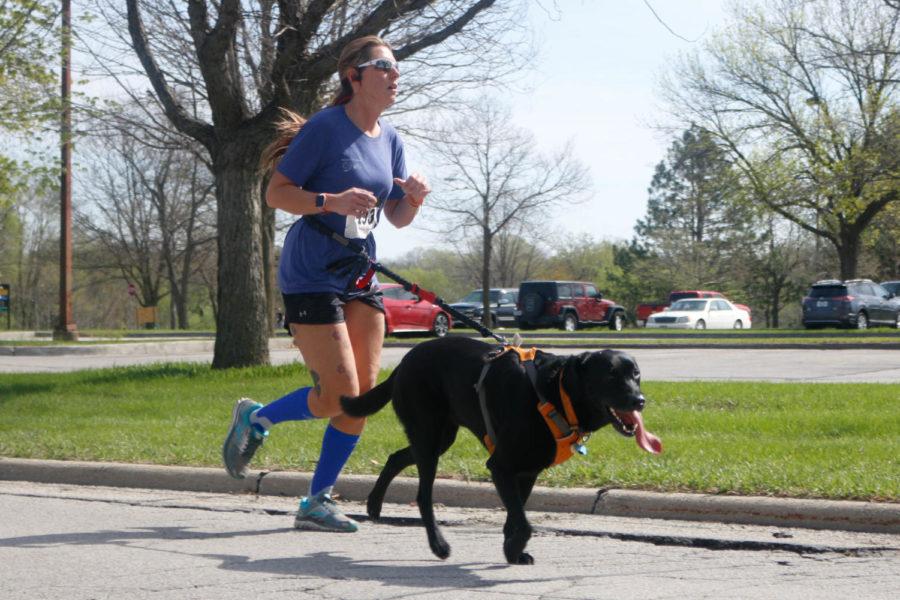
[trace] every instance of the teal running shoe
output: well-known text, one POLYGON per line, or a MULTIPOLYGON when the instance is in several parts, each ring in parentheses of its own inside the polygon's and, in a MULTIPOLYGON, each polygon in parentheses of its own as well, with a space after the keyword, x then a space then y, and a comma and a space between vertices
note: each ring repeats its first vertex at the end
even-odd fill
POLYGON ((326 492, 321 492, 315 496, 302 498, 294 523, 295 529, 337 532, 356 532, 359 527, 358 523, 340 512, 335 501, 326 492))
POLYGON ((247 475, 248 465, 257 450, 262 444, 268 435, 268 431, 250 423, 250 415, 263 405, 242 397, 235 405, 231 425, 224 443, 222 452, 224 465, 229 475, 236 479, 242 479, 247 475))

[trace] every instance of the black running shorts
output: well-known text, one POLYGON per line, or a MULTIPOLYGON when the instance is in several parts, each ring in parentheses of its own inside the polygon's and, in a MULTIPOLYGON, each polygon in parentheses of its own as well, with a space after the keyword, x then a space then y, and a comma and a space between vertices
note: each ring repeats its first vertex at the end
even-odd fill
POLYGON ((345 321, 343 306, 349 302, 359 301, 370 306, 383 313, 385 312, 382 292, 376 289, 372 289, 362 295, 351 296, 329 292, 319 293, 282 294, 285 309, 284 326, 290 334, 290 323, 305 324, 330 324, 341 323, 345 321))

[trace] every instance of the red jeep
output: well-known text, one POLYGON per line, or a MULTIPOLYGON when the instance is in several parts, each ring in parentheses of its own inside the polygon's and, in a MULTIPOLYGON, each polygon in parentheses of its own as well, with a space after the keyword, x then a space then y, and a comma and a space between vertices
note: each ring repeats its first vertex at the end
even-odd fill
POLYGON ((519 329, 533 329, 539 327, 559 327, 567 331, 574 331, 581 326, 590 325, 605 325, 616 331, 620 331, 625 325, 625 309, 613 301, 604 299, 594 284, 587 282, 563 281, 527 281, 520 284, 517 305, 515 313, 519 329))

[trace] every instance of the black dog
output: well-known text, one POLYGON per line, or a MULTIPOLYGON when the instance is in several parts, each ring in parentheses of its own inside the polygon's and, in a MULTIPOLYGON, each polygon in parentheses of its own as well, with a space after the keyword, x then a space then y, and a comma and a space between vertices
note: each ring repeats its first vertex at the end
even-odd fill
MULTIPOLYGON (((532 531, 523 509, 539 473, 558 461, 560 448, 567 457, 569 443, 558 444, 544 416, 538 411, 539 395, 556 407, 559 414, 564 414, 563 386, 577 419, 577 437, 610 424, 623 436, 636 437, 639 446, 652 453, 661 451, 659 439, 644 430, 640 414, 645 402, 640 389, 640 373, 634 360, 623 352, 604 350, 565 357, 537 351, 533 360, 536 377, 533 385, 517 353, 511 351, 493 359, 483 382, 487 410, 495 435, 495 448, 486 464, 508 515, 504 526, 504 555, 511 564, 533 564, 533 558, 524 551, 532 531)), ((499 348, 471 338, 453 337, 429 341, 412 348, 387 380, 359 397, 340 400, 345 413, 355 416, 373 415, 392 399, 395 411, 404 428, 410 445, 390 456, 368 498, 367 508, 370 518, 378 519, 388 484, 406 467, 416 463, 419 474, 418 505, 432 551, 441 559, 448 557, 451 550, 434 519, 432 493, 439 457, 453 444, 460 424, 470 430, 486 445, 487 428, 475 386, 481 376, 488 355, 499 348)))

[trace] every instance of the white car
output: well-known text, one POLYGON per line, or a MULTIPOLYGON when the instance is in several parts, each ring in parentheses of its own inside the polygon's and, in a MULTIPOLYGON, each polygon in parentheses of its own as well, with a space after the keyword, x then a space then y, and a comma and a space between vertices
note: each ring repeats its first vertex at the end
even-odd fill
POLYGON ((729 301, 724 299, 685 299, 677 301, 662 312, 656 313, 650 316, 646 326, 650 328, 697 329, 736 329, 751 328, 750 314, 746 311, 738 308, 729 301))

